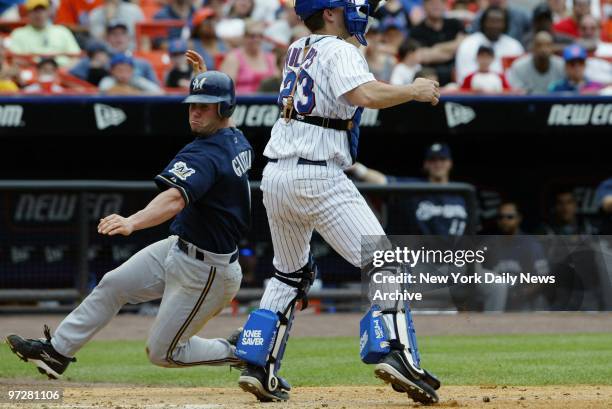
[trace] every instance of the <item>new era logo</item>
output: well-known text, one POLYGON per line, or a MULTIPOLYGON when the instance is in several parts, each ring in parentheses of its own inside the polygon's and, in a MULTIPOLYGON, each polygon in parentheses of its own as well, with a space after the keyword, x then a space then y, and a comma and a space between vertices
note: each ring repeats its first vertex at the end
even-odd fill
POLYGON ((472 121, 476 116, 475 112, 472 108, 459 104, 450 102, 446 102, 444 107, 448 126, 450 129, 459 125, 466 124, 472 121))
POLYGON ((127 117, 124 111, 118 108, 117 108, 103 104, 94 104, 94 110, 96 122, 96 125, 99 130, 103 130, 111 126, 117 126, 124 122, 127 117))

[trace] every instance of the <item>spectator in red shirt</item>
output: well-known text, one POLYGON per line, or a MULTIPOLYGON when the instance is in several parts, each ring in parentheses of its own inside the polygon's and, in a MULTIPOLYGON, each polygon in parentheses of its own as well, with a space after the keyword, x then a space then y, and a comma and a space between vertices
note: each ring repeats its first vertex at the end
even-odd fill
POLYGON ((60 0, 58 9, 55 16, 55 24, 64 25, 76 33, 87 33, 89 30, 89 24, 88 17, 91 10, 104 4, 104 0, 60 0))
POLYGON ((496 93, 510 90, 510 87, 506 79, 504 74, 493 72, 490 68, 495 56, 493 48, 489 46, 483 45, 478 48, 477 55, 478 70, 468 75, 464 80, 461 89, 465 91, 481 92, 486 93, 496 93))
POLYGON ((590 13, 590 0, 573 0, 573 12, 572 16, 566 18, 561 20, 554 24, 554 30, 559 33, 563 33, 575 38, 579 36, 579 22, 581 21, 582 17, 590 13))

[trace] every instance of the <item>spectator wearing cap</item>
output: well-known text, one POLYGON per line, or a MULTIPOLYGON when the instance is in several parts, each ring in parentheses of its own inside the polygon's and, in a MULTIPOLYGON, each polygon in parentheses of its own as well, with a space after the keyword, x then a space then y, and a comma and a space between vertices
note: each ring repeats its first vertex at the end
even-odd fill
MULTIPOLYGON (((195 11, 195 8, 190 0, 168 0, 168 4, 154 15, 154 20, 179 20, 185 22, 185 26, 187 26, 195 11)), ((171 28, 168 32, 168 38, 169 40, 181 37, 182 28, 171 28)))
POLYGON ((89 14, 93 9, 102 5, 104 0, 59 0, 59 6, 55 14, 55 22, 56 24, 65 26, 76 33, 87 33, 89 29, 89 14))
POLYGON ((505 91, 509 91, 510 87, 503 73, 493 72, 491 70, 491 65, 493 62, 495 57, 493 48, 486 45, 481 45, 478 50, 477 55, 478 70, 468 75, 464 80, 461 87, 462 91, 468 91, 486 93, 499 93, 505 91))
POLYGON ((111 55, 108 48, 104 43, 97 41, 91 41, 87 47, 87 55, 78 62, 69 72, 71 74, 92 84, 98 86, 101 80, 110 74, 110 61, 111 55))
POLYGON ((388 22, 393 20, 393 25, 402 31, 403 36, 408 35, 412 27, 415 26, 421 22, 423 18, 422 11, 422 1, 400 0, 388 0, 377 10, 374 16, 380 21, 383 27, 390 23, 388 22))
MULTIPOLYGON (((63 54, 78 54, 81 50, 70 30, 63 26, 52 24, 49 17, 51 13, 49 0, 27 0, 25 6, 28 13, 27 17, 28 25, 13 30, 9 38, 9 50, 15 54, 38 54, 42 55, 63 54)), ((66 66, 73 63, 73 59, 65 56, 57 57, 57 63, 61 66, 66 66)))
POLYGON ((601 41, 601 27, 598 21, 592 15, 588 14, 580 19, 579 32, 579 37, 578 42, 587 49, 587 52, 592 53, 595 57, 606 58, 612 57, 612 43, 605 42, 601 41))
POLYGON ((573 43, 574 39, 566 34, 558 33, 553 29, 553 14, 551 9, 547 3, 541 3, 533 9, 531 30, 527 33, 523 39, 523 44, 529 49, 533 48, 535 34, 543 31, 547 32, 552 36, 553 46, 554 53, 561 53, 564 47, 573 43))
POLYGON ((500 7, 492 6, 484 10, 481 21, 481 32, 476 32, 466 37, 459 47, 455 62, 457 82, 461 84, 466 76, 478 69, 476 56, 479 48, 483 45, 489 46, 494 49, 495 57, 491 65, 491 71, 499 73, 503 73, 502 58, 519 56, 523 54, 524 50, 519 41, 505 34, 508 26, 508 12, 500 7))
POLYGON ((246 31, 244 45, 229 52, 221 65, 220 70, 226 73, 234 80, 237 94, 243 94, 256 93, 262 80, 271 77, 279 75, 274 54, 264 50, 262 46, 263 34, 263 24, 255 21, 249 20, 246 25, 246 31))
MULTIPOLYGON (((110 54, 131 54, 132 46, 127 26, 121 21, 112 21, 107 28, 106 35, 106 42, 109 47, 110 54)), ((148 60, 141 58, 133 58, 133 64, 136 76, 145 78, 159 85, 159 80, 151 64, 148 60)))
POLYGON ((556 32, 566 34, 576 39, 579 35, 579 22, 581 21, 582 17, 590 13, 591 3, 590 5, 590 0, 573 0, 572 2, 573 6, 572 11, 572 15, 560 20, 554 24, 554 29, 556 32))
POLYGON ((564 48, 563 57, 565 61, 565 78, 550 85, 550 92, 593 92, 601 89, 601 84, 589 80, 585 75, 585 68, 587 57, 587 52, 582 46, 575 44, 564 48))
POLYGON ((421 63, 432 68, 436 69, 441 85, 448 84, 452 79, 452 74, 454 66, 454 60, 455 54, 461 42, 465 36, 465 30, 462 22, 453 18, 445 18, 446 2, 442 0, 424 0, 423 6, 425 13, 425 17, 424 21, 412 29, 409 36, 420 44, 419 53, 421 63))
POLYGON ((166 87, 188 89, 189 87, 192 74, 192 69, 186 58, 185 54, 188 48, 186 41, 179 39, 169 41, 168 52, 170 56, 171 67, 167 74, 164 82, 166 87))
MULTIPOLYGON (((388 211, 389 218, 386 230, 388 234, 456 235, 463 235, 467 224, 467 207, 463 197, 455 194, 412 194, 408 196, 398 196, 391 201, 388 211)), ((422 182, 443 185, 449 183, 453 162, 450 148, 447 144, 436 142, 426 148, 422 167, 426 177, 401 177, 385 175, 358 162, 346 170, 347 174, 357 180, 382 185, 397 183, 422 182)))
POLYGON ((388 17, 383 20, 380 27, 380 30, 382 34, 382 41, 388 51, 394 53, 392 54, 397 54, 401 45, 406 37, 405 31, 398 17, 388 17))
POLYGON ((23 89, 24 93, 62 93, 65 89, 60 85, 59 72, 58 74, 59 67, 54 58, 48 57, 41 59, 37 64, 36 81, 23 89))
MULTIPOLYGON (((507 15, 507 22, 505 34, 513 38, 518 41, 522 41, 526 33, 530 30, 531 22, 527 13, 520 9, 508 3, 508 0, 489 0, 488 4, 491 6, 498 7, 505 11, 507 15)), ((481 13, 476 16, 474 21, 472 24, 472 30, 475 32, 480 31, 481 21, 484 13, 481 13)))
POLYGON ((110 71, 111 75, 106 77, 99 82, 99 89, 102 93, 110 95, 140 95, 144 94, 151 95, 158 95, 163 93, 160 87, 155 83, 143 77, 139 76, 135 73, 133 58, 125 54, 114 54, 110 62, 111 69, 110 71))
POLYGON ((132 42, 134 45, 135 37, 135 30, 136 24, 145 20, 144 14, 138 5, 130 2, 119 0, 104 0, 103 5, 97 7, 90 12, 89 19, 89 31, 92 37, 96 39, 103 40, 106 33, 107 26, 114 21, 121 21, 127 28, 132 42))
POLYGON ((562 58, 553 54, 553 37, 548 31, 541 31, 535 36, 532 52, 514 61, 511 67, 508 71, 508 80, 512 88, 523 91, 530 94, 540 94, 548 92, 550 84, 562 80, 564 76, 564 62, 562 58))
POLYGON ((400 47, 398 55, 399 59, 399 63, 394 68, 389 82, 394 85, 405 85, 410 84, 414 81, 416 73, 421 70, 422 67, 420 63, 419 55, 417 52, 419 45, 415 40, 410 39, 406 39, 400 47))
POLYGON ((230 3, 229 9, 226 15, 218 21, 216 29, 218 37, 224 40, 231 48, 240 46, 246 32, 246 22, 250 17, 254 9, 254 0, 235 0, 230 3))
POLYGON ((191 35, 190 48, 199 53, 203 58, 208 69, 217 69, 216 64, 216 57, 227 52, 227 48, 224 42, 216 36, 216 31, 217 15, 213 8, 205 7, 196 12, 193 16, 191 25, 192 29, 191 35))

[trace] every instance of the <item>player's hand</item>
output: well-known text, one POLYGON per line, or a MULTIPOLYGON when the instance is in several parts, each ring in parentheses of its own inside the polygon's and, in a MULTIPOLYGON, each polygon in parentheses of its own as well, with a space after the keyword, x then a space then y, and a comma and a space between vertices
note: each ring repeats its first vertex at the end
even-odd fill
POLYGON ((194 76, 207 71, 207 67, 203 58, 199 53, 193 50, 187 50, 185 55, 189 64, 191 65, 194 76))
POLYGON ((129 219, 116 214, 112 214, 100 220, 98 227, 98 233, 111 236, 118 234, 128 236, 134 231, 134 227, 129 219))
POLYGON ((428 79, 422 78, 418 78, 411 84, 413 95, 413 100, 421 102, 429 102, 434 106, 438 104, 440 96, 439 83, 435 81, 428 79))

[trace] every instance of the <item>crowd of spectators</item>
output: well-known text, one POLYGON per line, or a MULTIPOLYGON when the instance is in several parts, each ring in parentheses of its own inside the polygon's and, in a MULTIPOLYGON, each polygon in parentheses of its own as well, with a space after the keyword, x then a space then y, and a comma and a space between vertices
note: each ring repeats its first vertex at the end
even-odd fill
MULTIPOLYGON (((191 74, 183 50, 193 49, 202 55, 208 67, 224 71, 235 79, 238 94, 278 91, 285 52, 292 41, 309 33, 286 0, 41 0, 0 0, 0 92, 42 92, 46 93, 93 92, 124 94, 160 94, 166 92, 184 92, 191 74)), ((509 92, 515 93, 572 92, 611 93, 612 80, 612 3, 602 0, 516 0, 387 0, 372 19, 367 38, 369 47, 361 49, 377 79, 398 84, 409 83, 418 77, 437 78, 447 91, 487 93, 509 92)))

